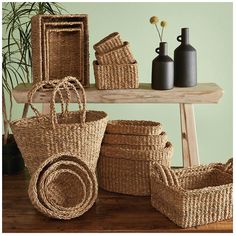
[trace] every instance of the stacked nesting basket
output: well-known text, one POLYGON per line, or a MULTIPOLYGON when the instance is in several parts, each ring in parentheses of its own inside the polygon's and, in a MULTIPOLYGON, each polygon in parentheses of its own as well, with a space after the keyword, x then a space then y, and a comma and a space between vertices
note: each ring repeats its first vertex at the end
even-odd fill
POLYGON ((150 167, 151 163, 159 163, 166 166, 170 166, 173 150, 172 144, 167 141, 167 135, 163 130, 161 124, 157 122, 145 121, 132 121, 119 120, 115 121, 109 121, 106 130, 101 149, 98 165, 98 178, 99 186, 104 189, 109 191, 140 196, 146 196, 150 195, 150 167))
POLYGON ((96 52, 95 55, 97 60, 93 62, 94 71, 96 86, 99 89, 121 89, 138 88, 139 85, 138 80, 138 72, 137 63, 130 50, 130 46, 128 42, 124 42, 122 41, 118 32, 114 32, 103 39, 93 46, 96 52))

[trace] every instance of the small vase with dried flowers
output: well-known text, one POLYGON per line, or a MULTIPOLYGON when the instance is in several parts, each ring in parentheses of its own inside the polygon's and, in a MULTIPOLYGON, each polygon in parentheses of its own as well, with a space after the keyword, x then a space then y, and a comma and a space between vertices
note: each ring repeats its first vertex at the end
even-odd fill
POLYGON ((168 53, 168 47, 167 42, 163 42, 163 38, 164 28, 166 28, 167 24, 167 22, 166 21, 162 21, 160 22, 161 30, 161 32, 158 27, 159 20, 157 16, 152 16, 150 19, 150 23, 155 25, 159 39, 160 41, 159 46, 160 47, 155 50, 158 55, 152 62, 152 89, 161 90, 168 90, 173 88, 174 84, 174 63, 172 59, 167 55, 168 53))

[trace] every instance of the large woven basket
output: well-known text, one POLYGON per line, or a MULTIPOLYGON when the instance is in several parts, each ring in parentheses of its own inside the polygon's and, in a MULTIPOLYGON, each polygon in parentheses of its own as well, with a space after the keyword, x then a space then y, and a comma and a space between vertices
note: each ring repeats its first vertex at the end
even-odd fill
POLYGON ((170 162, 172 157, 173 149, 172 145, 168 142, 164 149, 154 150, 146 150, 145 146, 137 146, 137 149, 125 149, 120 146, 108 145, 102 145, 97 171, 98 171, 98 182, 100 187, 108 191, 126 194, 142 196, 150 196, 150 165, 152 162, 170 166, 170 162))
POLYGON ((124 42, 123 45, 113 50, 103 54, 95 53, 95 56, 99 64, 100 65, 119 64, 131 64, 136 62, 136 61, 132 54, 130 50, 129 44, 128 42, 124 42))
POLYGON ((118 32, 113 32, 115 33, 112 33, 107 36, 94 45, 93 47, 97 53, 101 54, 106 53, 119 47, 123 45, 123 43, 118 32))
POLYGON ((111 120, 110 122, 109 120, 106 129, 106 133, 112 134, 116 134, 141 135, 159 135, 163 130, 162 125, 158 122, 151 121, 137 120, 111 120))
POLYGON ((97 89, 132 89, 137 88, 139 87, 138 76, 138 69, 137 62, 136 62, 132 64, 124 64, 120 65, 116 64, 110 65, 99 65, 97 61, 94 61, 93 64, 95 79, 95 81, 97 89))
POLYGON ((28 191, 29 197, 34 207, 42 213, 49 217, 67 220, 81 215, 91 208, 97 197, 97 182, 95 173, 81 160, 81 156, 74 156, 74 154, 68 153, 59 153, 49 158, 41 164, 31 178, 28 191))
POLYGON ((233 185, 232 170, 232 159, 225 164, 213 164, 206 166, 201 166, 179 170, 174 170, 158 164, 153 165, 151 169, 151 200, 153 207, 154 207, 178 225, 184 228, 197 226, 232 218, 232 189, 233 185))
POLYGON ((103 139, 103 143, 108 144, 128 145, 143 146, 156 146, 160 148, 164 148, 168 139, 167 138, 167 134, 164 132, 160 133, 162 134, 156 135, 132 135, 112 134, 105 134, 103 139))
POLYGON ((46 81, 35 84, 28 95, 29 103, 36 115, 33 117, 20 119, 12 122, 11 126, 15 139, 24 159, 25 163, 29 170, 30 174, 33 174, 38 167, 44 160, 53 155, 59 153, 70 151, 81 158, 89 166, 91 166, 95 170, 102 140, 107 123, 107 113, 100 111, 86 111, 86 103, 85 92, 81 84, 74 77, 67 77, 63 80, 56 81, 46 81), (35 92, 42 87, 49 84, 54 87, 51 100, 51 110, 49 115, 42 115, 32 104, 32 98, 35 92), (63 101, 62 88, 67 88, 66 92, 67 96, 65 108, 64 102, 62 102, 62 113, 56 114, 55 107, 55 101, 57 94, 63 101), (78 99, 79 107, 79 111, 68 112, 68 107, 71 92, 72 92, 74 92, 78 99), (80 89, 81 94, 80 95, 74 84, 77 84, 80 89), (69 92, 68 88, 72 88, 73 91, 69 92))

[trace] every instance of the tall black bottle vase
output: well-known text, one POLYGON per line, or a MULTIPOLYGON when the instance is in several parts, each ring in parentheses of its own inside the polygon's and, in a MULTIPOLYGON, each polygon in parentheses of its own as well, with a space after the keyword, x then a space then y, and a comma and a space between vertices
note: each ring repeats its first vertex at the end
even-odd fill
POLYGON ((181 35, 177 37, 177 41, 181 42, 181 44, 175 49, 174 54, 174 85, 177 87, 192 87, 197 85, 197 53, 194 47, 192 47, 189 43, 189 29, 187 28, 182 28, 181 31, 181 35))
POLYGON ((169 90, 173 88, 174 84, 174 63, 172 59, 167 55, 168 53, 168 46, 166 42, 161 42, 158 48, 155 50, 158 55, 152 62, 152 89, 159 90, 169 90))

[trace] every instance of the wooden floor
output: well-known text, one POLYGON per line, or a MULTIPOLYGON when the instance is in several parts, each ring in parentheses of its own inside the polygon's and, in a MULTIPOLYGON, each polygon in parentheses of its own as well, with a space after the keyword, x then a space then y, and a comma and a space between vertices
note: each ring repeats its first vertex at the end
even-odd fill
POLYGON ((103 190, 99 190, 99 196, 94 206, 89 211, 79 218, 68 221, 63 221, 47 218, 35 210, 28 199, 27 190, 29 179, 27 172, 25 172, 15 176, 3 176, 3 232, 87 232, 178 232, 182 231, 187 232, 232 232, 232 221, 227 221, 186 229, 181 229, 168 219, 157 211, 151 206, 149 197, 137 197, 107 192, 103 190))

